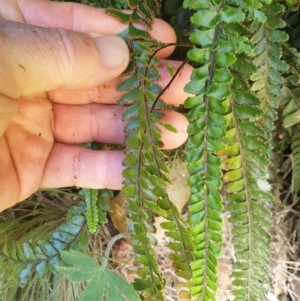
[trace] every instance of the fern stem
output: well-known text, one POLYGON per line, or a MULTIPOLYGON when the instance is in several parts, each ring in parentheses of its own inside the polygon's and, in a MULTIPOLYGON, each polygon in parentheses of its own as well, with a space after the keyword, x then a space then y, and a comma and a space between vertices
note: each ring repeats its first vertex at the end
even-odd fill
POLYGON ((111 238, 107 245, 106 249, 105 250, 101 266, 102 266, 103 270, 104 269, 107 267, 110 256, 109 256, 111 252, 113 246, 119 239, 126 238, 131 238, 131 234, 129 233, 120 233, 111 238))

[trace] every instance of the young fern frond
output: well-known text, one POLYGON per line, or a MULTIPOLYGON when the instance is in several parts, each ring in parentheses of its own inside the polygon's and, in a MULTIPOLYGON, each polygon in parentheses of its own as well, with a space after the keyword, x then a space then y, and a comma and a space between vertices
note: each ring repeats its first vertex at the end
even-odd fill
POLYGON ((107 189, 95 190, 97 189, 84 189, 85 200, 86 206, 86 219, 89 232, 93 234, 97 233, 99 223, 103 223, 103 224, 107 223, 107 218, 106 216, 109 209, 109 205, 105 200, 113 198, 113 193, 111 190, 107 189))
POLYGON ((85 194, 86 210, 86 214, 87 224, 88 228, 91 233, 96 233, 98 228, 99 218, 97 203, 98 197, 98 190, 92 189, 84 189, 85 194))
MULTIPOLYGON (((162 45, 151 37, 148 32, 137 28, 133 22, 140 22, 149 30, 153 21, 153 12, 158 9, 158 1, 138 1, 130 0, 128 3, 132 11, 131 15, 114 10, 107 10, 108 14, 117 17, 123 22, 129 24, 127 40, 132 53, 132 61, 127 71, 128 77, 119 85, 118 90, 126 93, 119 99, 119 104, 128 106, 123 115, 123 120, 128 123, 125 128, 126 137, 125 142, 126 146, 124 164, 126 168, 123 173, 124 179, 123 193, 129 197, 129 210, 132 220, 131 229, 133 233, 133 246, 136 253, 136 260, 143 265, 137 273, 140 278, 135 280, 133 284, 136 289, 142 292, 144 300, 164 300, 164 281, 159 270, 154 249, 155 239, 151 234, 155 230, 152 224, 154 215, 162 216, 168 220, 160 225, 166 230, 165 234, 173 240, 168 246, 175 252, 171 256, 177 275, 189 280, 191 276, 190 263, 193 257, 191 251, 193 247, 186 225, 176 207, 170 200, 165 188, 169 181, 166 174, 168 170, 166 163, 166 155, 158 148, 162 145, 161 134, 157 127, 163 115, 158 109, 164 108, 163 102, 157 98, 162 89, 155 83, 159 79, 158 66, 159 60, 152 56, 162 45)), ((183 291, 180 296, 185 297, 187 293, 183 291)))

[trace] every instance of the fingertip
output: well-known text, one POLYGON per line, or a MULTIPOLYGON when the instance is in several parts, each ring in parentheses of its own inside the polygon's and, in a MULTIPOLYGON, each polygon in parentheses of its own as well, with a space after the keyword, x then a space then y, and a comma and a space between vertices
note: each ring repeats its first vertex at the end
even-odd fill
MULTIPOLYGON (((160 19, 155 19, 151 32, 152 37, 165 44, 167 44, 176 43, 177 39, 175 32, 171 25, 164 21, 160 19)), ((157 53, 157 57, 160 58, 165 58, 171 55, 175 48, 175 46, 170 46, 161 50, 157 53)))
POLYGON ((124 167, 122 163, 124 159, 124 154, 120 151, 97 151, 77 146, 55 143, 48 159, 40 186, 42 188, 50 188, 71 187, 73 186, 87 188, 101 189, 105 188, 117 190, 121 189, 123 180, 122 173, 124 167))
POLYGON ((130 56, 129 50, 127 45, 125 41, 121 38, 117 36, 102 36, 95 39, 97 46, 104 64, 107 68, 112 69, 116 72, 116 75, 120 75, 126 68, 129 62, 130 56))
POLYGON ((186 141, 188 137, 187 130, 189 123, 186 117, 183 115, 179 113, 174 111, 171 111, 166 113, 162 120, 165 123, 173 125, 173 127, 175 127, 177 131, 176 133, 170 131, 164 128, 163 126, 159 125, 158 128, 162 131, 163 143, 164 144, 163 149, 174 149, 179 147, 186 141))
POLYGON ((164 60, 160 61, 159 69, 161 77, 159 81, 159 85, 164 88, 168 85, 168 89, 165 90, 162 98, 166 104, 169 104, 177 106, 184 103, 185 100, 192 95, 184 91, 184 88, 190 80, 192 74, 193 68, 191 65, 187 64, 182 65, 182 61, 164 60), (170 66, 174 68, 174 74, 178 68, 182 68, 181 69, 173 81, 170 86, 169 84, 173 77, 166 66, 170 66))

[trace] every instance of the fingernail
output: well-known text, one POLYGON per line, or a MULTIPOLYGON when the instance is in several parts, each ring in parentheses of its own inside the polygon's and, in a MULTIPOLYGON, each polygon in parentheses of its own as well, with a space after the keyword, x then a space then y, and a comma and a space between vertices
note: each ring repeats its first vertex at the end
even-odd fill
POLYGON ((105 65, 109 68, 120 68, 120 67, 125 65, 127 66, 129 59, 129 50, 125 42, 121 38, 114 36, 103 36, 95 39, 102 58, 104 65, 105 65))

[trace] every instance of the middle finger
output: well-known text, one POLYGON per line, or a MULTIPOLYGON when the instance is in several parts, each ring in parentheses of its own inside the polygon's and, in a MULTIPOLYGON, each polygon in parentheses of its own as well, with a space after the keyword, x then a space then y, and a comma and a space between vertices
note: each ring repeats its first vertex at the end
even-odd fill
MULTIPOLYGON (((76 105, 72 106, 61 104, 54 104, 53 108, 54 116, 54 137, 57 142, 69 144, 89 142, 94 141, 111 144, 123 144, 125 136, 124 131, 125 124, 122 120, 122 115, 124 111, 124 107, 115 105, 96 104, 76 105)), ((169 131, 158 125, 158 126, 162 132, 163 149, 171 149, 179 147, 187 138, 187 131, 188 121, 183 115, 173 111, 169 112, 164 112, 165 116, 161 119, 166 123, 171 124, 177 129, 176 133, 169 131)))

